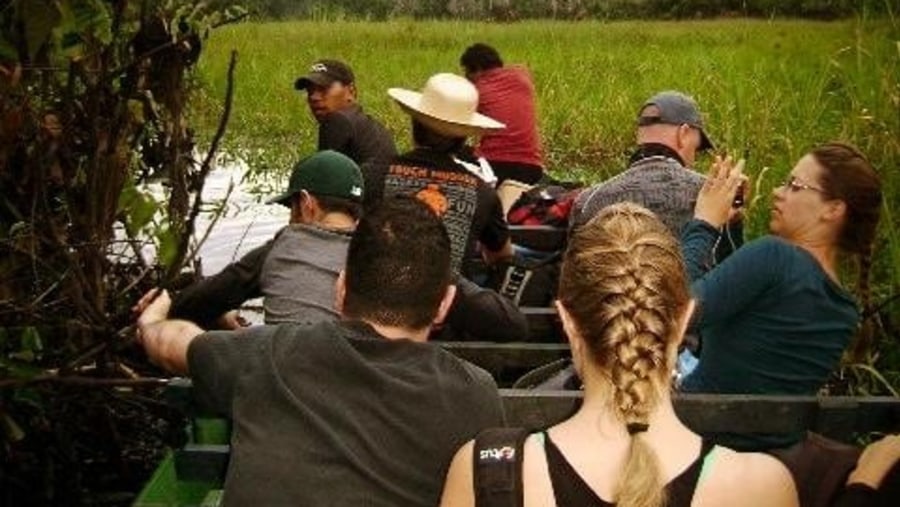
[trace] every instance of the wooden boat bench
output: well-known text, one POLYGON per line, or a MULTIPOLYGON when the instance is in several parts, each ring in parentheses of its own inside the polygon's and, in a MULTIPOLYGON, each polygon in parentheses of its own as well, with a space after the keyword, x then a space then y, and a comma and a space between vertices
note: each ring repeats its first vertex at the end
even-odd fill
MULTIPOLYGON (((810 430, 840 441, 853 442, 858 436, 876 432, 887 432, 900 430, 900 398, 888 397, 830 397, 697 394, 676 394, 673 399, 676 411, 684 423, 699 433, 787 433, 810 430)), ((552 425, 568 417, 578 408, 583 394, 579 391, 542 391, 501 388, 500 392, 508 425, 525 427, 534 430, 552 425)), ((227 468, 229 453, 228 441, 204 442, 196 439, 174 453, 175 470, 178 480, 207 482, 221 485, 227 468)), ((192 402, 191 385, 189 379, 173 379, 166 392, 168 402, 180 408, 195 419, 194 433, 197 437, 198 426, 214 424, 215 421, 204 420, 192 402)))

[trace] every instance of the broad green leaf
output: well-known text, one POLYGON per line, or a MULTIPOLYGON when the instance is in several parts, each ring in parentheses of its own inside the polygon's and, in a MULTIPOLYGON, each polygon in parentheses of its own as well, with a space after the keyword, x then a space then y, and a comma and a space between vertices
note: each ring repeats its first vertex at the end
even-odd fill
POLYGON ((174 260, 177 254, 178 238, 174 231, 170 227, 166 226, 160 228, 157 233, 158 255, 158 262, 163 266, 168 267, 174 260))
POLYGON ((158 203, 150 196, 141 192, 133 186, 126 186, 120 195, 118 205, 119 211, 125 214, 127 218, 126 226, 129 232, 133 235, 145 227, 152 219, 158 208, 158 203))
POLYGON ((141 101, 133 99, 129 99, 127 103, 128 109, 130 114, 134 119, 136 123, 143 125, 146 121, 144 110, 144 105, 141 101))
POLYGON ((33 352, 27 350, 27 354, 22 352, 10 354, 10 358, 5 358, 0 355, 0 371, 6 376, 14 378, 29 379, 44 373, 44 369, 28 364, 34 360, 33 352))
POLYGON ((3 429, 7 440, 11 442, 19 442, 25 438, 25 433, 17 422, 7 413, 3 412, 1 418, 3 429))
POLYGON ((100 0, 61 0, 57 2, 61 16, 61 21, 57 30, 56 34, 60 49, 67 58, 76 59, 82 57, 86 49, 86 41, 95 40, 103 44, 109 44, 112 40, 111 26, 112 22, 108 6, 100 0))
POLYGON ((105 45, 112 43, 112 19, 107 3, 100 0, 83 0, 75 2, 74 10, 80 24, 82 23, 96 40, 105 45))
POLYGON ((39 51, 47 42, 53 30, 60 21, 60 13, 51 1, 44 0, 28 0, 20 3, 22 23, 23 22, 29 60, 33 61, 39 51))
POLYGON ((0 34, 0 61, 7 62, 16 62, 19 60, 19 56, 18 51, 14 44, 13 44, 0 34))
POLYGON ((38 358, 41 356, 44 349, 43 342, 37 329, 33 326, 28 326, 23 329, 20 341, 21 339, 20 351, 27 354, 29 351, 33 357, 38 358))

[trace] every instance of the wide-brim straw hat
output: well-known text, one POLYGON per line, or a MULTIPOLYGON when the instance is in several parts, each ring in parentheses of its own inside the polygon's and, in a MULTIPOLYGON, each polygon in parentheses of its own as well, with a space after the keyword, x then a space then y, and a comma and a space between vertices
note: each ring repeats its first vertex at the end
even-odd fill
POLYGON ((390 88, 387 94, 408 114, 439 134, 455 137, 467 137, 505 128, 504 124, 484 115, 477 113, 478 93, 474 85, 463 77, 449 73, 441 73, 433 76, 427 81, 421 93, 401 88, 390 88))

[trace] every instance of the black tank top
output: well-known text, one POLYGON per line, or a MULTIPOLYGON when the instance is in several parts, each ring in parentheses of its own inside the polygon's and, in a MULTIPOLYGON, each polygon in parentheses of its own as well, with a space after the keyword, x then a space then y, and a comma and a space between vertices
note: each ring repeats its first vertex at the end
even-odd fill
MULTIPOLYGON (((556 503, 558 507, 576 506, 581 507, 603 507, 615 505, 600 498, 581 477, 566 459, 557 446, 553 442, 545 431, 543 435, 545 452, 556 503)), ((668 496, 667 507, 690 507, 703 464, 705 458, 716 444, 703 439, 700 454, 690 466, 666 485, 668 496)))

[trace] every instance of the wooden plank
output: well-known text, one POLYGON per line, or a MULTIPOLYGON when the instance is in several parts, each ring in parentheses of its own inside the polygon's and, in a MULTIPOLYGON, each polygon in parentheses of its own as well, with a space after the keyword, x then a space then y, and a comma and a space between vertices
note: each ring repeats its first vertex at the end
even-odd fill
POLYGON ((571 356, 568 344, 558 343, 526 343, 514 342, 506 343, 484 342, 435 342, 455 355, 481 367, 495 375, 506 370, 529 370, 556 360, 562 358, 571 356))
POLYGON ((547 252, 551 252, 565 248, 568 232, 566 228, 546 225, 509 225, 509 232, 513 243, 519 245, 536 250, 547 252))
POLYGON ((194 481, 218 484, 222 484, 226 475, 230 452, 230 445, 188 444, 183 448, 175 451, 175 471, 178 479, 184 481, 194 481))
MULTIPOLYGON (((891 397, 837 397, 683 394, 676 394, 673 399, 676 411, 682 421, 697 432, 704 433, 728 432, 735 433, 788 433, 811 430, 838 440, 851 441, 854 435, 877 431, 896 431, 900 426, 900 399, 891 397)), ((553 425, 571 415, 579 406, 582 393, 577 391, 544 391, 500 389, 509 424, 535 429, 553 425)))
POLYGON ((567 341, 564 335, 561 322, 559 318, 555 307, 524 307, 518 307, 526 318, 529 328, 529 332, 528 341, 532 342, 555 343, 564 343, 567 341))
MULTIPOLYGON (((893 432, 900 430, 900 398, 886 397, 831 397, 690 394, 676 393, 673 399, 677 413, 684 422, 699 432, 766 433, 794 432, 809 429, 838 440, 849 440, 856 434, 863 434, 874 431, 893 432)), ((579 405, 582 393, 578 391, 544 391, 509 389, 500 389, 509 423, 534 429, 552 425, 570 415, 579 405)), ((441 345, 465 358, 467 354, 480 358, 487 366, 498 367, 508 360, 507 354, 519 354, 520 364, 526 364, 524 358, 529 354, 535 354, 542 359, 553 353, 563 358, 568 352, 567 346, 562 344, 500 344, 480 342, 448 342, 441 345)), ((201 415, 192 400, 190 379, 172 379, 165 393, 166 401, 194 417, 201 415)))
MULTIPOLYGON (((693 394, 676 394, 673 399, 676 412, 684 423, 699 433, 790 433, 811 430, 841 441, 852 442, 855 435, 873 432, 892 432, 900 428, 900 398, 886 397, 826 397, 693 394)), ((545 391, 500 389, 508 425, 525 427, 534 430, 548 427, 570 416, 580 405, 583 393, 579 391, 545 391)), ((175 452, 175 468, 178 479, 216 483, 222 483, 227 469, 229 446, 190 444, 175 452)), ((182 382, 174 384, 174 389, 189 390, 190 385, 182 382)), ((173 399, 184 399, 183 395, 173 399)))

